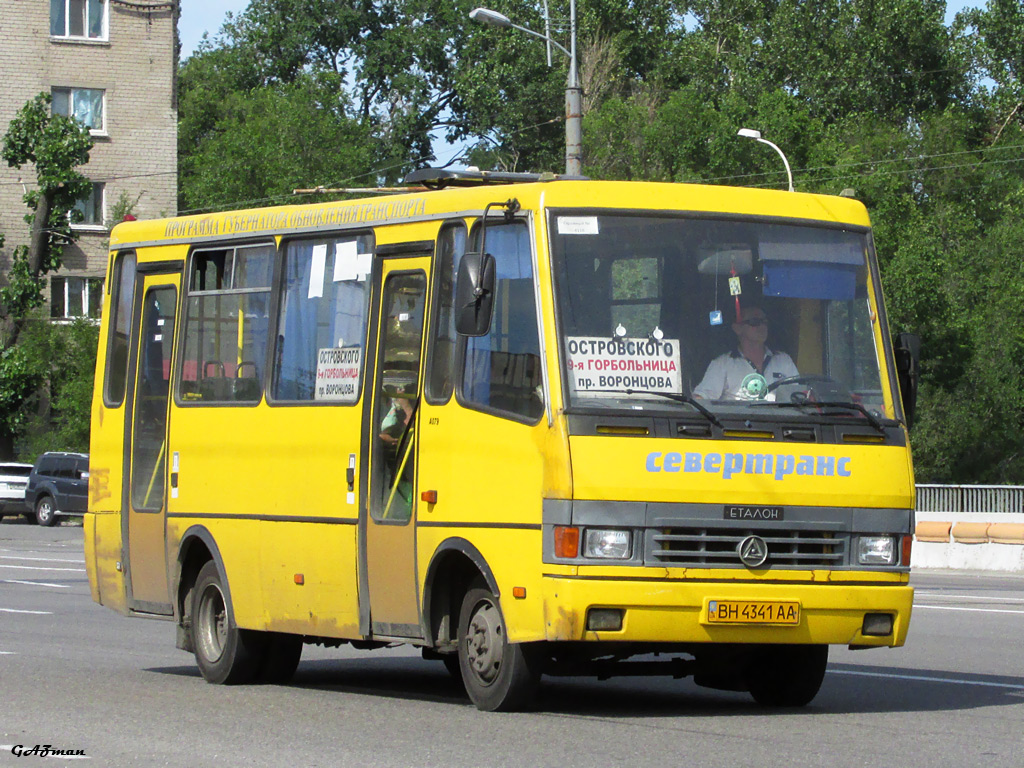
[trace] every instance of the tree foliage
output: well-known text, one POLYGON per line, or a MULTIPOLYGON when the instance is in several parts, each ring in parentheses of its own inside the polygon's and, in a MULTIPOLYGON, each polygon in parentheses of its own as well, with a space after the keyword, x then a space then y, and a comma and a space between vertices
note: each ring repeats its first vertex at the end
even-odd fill
POLYGON ((75 169, 87 162, 93 142, 87 128, 70 117, 49 114, 50 95, 43 93, 28 102, 11 121, 4 137, 0 157, 15 169, 30 164, 35 167, 37 187, 27 191, 23 198, 29 210, 24 219, 33 228, 30 245, 16 247, 6 286, 0 290, 0 301, 3 305, 5 325, 1 343, 5 347, 16 342, 20 321, 29 310, 41 305, 45 274, 60 268, 64 245, 74 239, 71 227, 74 205, 90 192, 90 181, 75 169))
MULTIPOLYGON (((23 336, 32 315, 44 303, 45 275, 61 267, 64 246, 76 238, 70 224, 80 215, 74 205, 91 191, 91 183, 77 169, 88 161, 93 142, 88 129, 72 118, 50 114, 50 95, 44 92, 25 104, 10 123, 3 138, 0 157, 15 169, 33 165, 36 175, 36 187, 27 191, 23 199, 28 209, 25 219, 31 228, 30 242, 14 248, 11 268, 0 291, 0 455, 10 455, 16 440, 28 426, 29 414, 27 408, 42 385, 57 382, 56 399, 63 398, 73 387, 65 391, 60 382, 70 368, 59 368, 63 363, 35 345, 24 343, 23 336)), ((85 427, 87 431, 89 395, 82 395, 86 410, 85 427)), ((85 372, 81 384, 91 386, 91 372, 85 372)), ((69 413, 72 407, 68 403, 62 406, 69 413)))
MULTIPOLYGON (((943 0, 578 0, 578 51, 584 90, 584 173, 594 177, 785 187, 786 177, 776 155, 761 145, 735 138, 738 127, 754 127, 785 149, 799 190, 835 194, 849 188, 871 211, 892 329, 918 331, 923 339, 923 378, 914 445, 919 480, 1024 482, 1024 277, 1020 250, 1024 232, 1018 211, 1024 192, 1024 9, 1019 0, 993 0, 945 25, 943 0)), ((564 93, 568 61, 556 50, 549 68, 542 42, 514 30, 481 27, 466 18, 474 3, 456 0, 256 0, 184 64, 181 75, 181 155, 183 208, 283 198, 291 189, 350 180, 390 182, 429 159, 432 136, 467 143, 473 164, 513 170, 561 170, 564 154, 564 93)), ((533 30, 545 30, 541 4, 530 0, 498 0, 489 6, 533 30)), ((568 0, 549 0, 552 37, 568 43, 568 0)))

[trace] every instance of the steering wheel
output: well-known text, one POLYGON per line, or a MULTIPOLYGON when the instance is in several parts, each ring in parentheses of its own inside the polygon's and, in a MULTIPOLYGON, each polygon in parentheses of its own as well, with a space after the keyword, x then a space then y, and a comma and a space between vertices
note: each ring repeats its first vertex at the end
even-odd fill
POLYGON ((845 386, 835 379, 827 375, 813 374, 805 374, 788 377, 774 381, 768 385, 766 392, 771 392, 783 385, 794 384, 807 384, 812 385, 816 383, 825 383, 833 385, 837 390, 845 392, 846 390, 845 386))

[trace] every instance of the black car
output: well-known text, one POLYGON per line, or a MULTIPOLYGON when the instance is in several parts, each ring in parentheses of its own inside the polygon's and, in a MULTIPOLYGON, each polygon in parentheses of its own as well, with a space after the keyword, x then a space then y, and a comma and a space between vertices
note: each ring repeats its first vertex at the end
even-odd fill
POLYGON ((88 495, 89 459, 88 454, 59 452, 49 452, 41 455, 36 461, 29 476, 25 496, 25 503, 34 511, 37 523, 42 526, 51 526, 56 523, 58 515, 81 515, 86 512, 88 495))

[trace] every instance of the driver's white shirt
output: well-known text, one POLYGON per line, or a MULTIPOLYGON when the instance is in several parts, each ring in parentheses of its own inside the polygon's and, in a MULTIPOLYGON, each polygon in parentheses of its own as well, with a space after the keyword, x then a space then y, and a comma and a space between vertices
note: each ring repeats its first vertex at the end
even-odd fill
POLYGON ((800 375, 790 356, 783 352, 774 352, 766 347, 764 365, 761 371, 738 350, 723 354, 716 358, 710 363, 702 380, 693 391, 694 396, 710 400, 734 400, 753 399, 741 390, 741 385, 745 377, 752 373, 759 373, 764 376, 768 385, 785 378, 800 375))

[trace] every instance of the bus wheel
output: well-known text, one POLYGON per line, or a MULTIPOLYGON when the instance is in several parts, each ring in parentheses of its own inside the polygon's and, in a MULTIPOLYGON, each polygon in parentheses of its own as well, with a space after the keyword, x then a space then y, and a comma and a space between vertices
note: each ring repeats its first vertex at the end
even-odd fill
POLYGON ((197 663, 204 678, 210 683, 233 684, 251 682, 256 675, 261 658, 259 633, 240 629, 236 626, 228 608, 220 574, 214 561, 209 561, 200 570, 193 592, 191 619, 192 644, 197 663))
POLYGON ((823 681, 827 665, 828 645, 780 645, 763 647, 754 652, 746 671, 746 680, 749 691, 757 703, 763 706, 780 707, 802 707, 809 703, 817 694, 823 681))
POLYGON ((462 678, 469 697, 478 708, 485 711, 513 711, 522 708, 532 701, 539 683, 540 676, 537 651, 530 645, 508 643, 505 624, 498 600, 487 588, 477 586, 469 590, 463 601, 460 614, 458 655, 462 678))
POLYGON ((55 525, 57 519, 53 500, 50 496, 42 496, 37 502, 35 510, 35 519, 38 525, 48 527, 55 525))
POLYGON ((300 660, 303 648, 303 641, 301 636, 282 633, 267 633, 266 646, 263 650, 263 657, 257 677, 260 682, 275 684, 284 684, 291 680, 296 670, 300 660))

